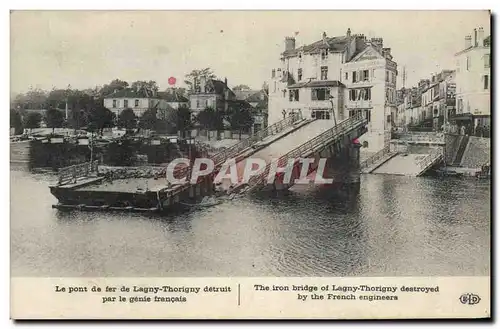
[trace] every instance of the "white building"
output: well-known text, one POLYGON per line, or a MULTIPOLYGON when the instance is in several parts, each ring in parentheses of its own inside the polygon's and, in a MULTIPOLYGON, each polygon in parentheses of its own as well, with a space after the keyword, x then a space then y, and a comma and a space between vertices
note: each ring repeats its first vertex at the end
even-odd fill
POLYGON ((321 40, 296 48, 294 38, 286 37, 285 42, 285 50, 282 54, 280 68, 273 69, 269 89, 269 124, 275 123, 291 112, 300 111, 304 117, 343 120, 359 112, 363 113, 369 120, 368 132, 359 139, 364 145, 368 145, 369 151, 379 151, 389 142, 391 127, 391 109, 396 107, 396 87, 397 65, 392 59, 390 48, 384 48, 382 38, 373 38, 369 41, 362 35, 352 35, 349 28, 345 36, 329 37, 324 32, 321 40))
POLYGON ((490 100, 491 76, 491 48, 490 50, 491 36, 484 38, 484 31, 481 27, 478 29, 474 29, 473 37, 469 35, 465 37, 465 48, 461 51, 455 54, 456 64, 456 105, 457 115, 470 115, 472 122, 475 128, 478 124, 483 125, 490 126, 490 117, 491 113, 490 100))
POLYGON ((129 108, 133 110, 135 115, 139 117, 147 110, 155 108, 159 110, 167 110, 176 109, 182 105, 188 106, 189 103, 188 99, 174 92, 156 92, 154 91, 149 93, 145 90, 123 89, 105 97, 104 100, 104 106, 113 112, 118 116, 123 110, 129 108))

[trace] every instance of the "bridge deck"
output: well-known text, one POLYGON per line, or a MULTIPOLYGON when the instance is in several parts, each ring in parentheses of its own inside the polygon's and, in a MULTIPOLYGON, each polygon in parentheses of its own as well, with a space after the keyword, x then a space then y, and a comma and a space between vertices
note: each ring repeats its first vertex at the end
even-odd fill
MULTIPOLYGON (((287 135, 268 145, 250 156, 253 158, 264 160, 267 164, 287 153, 304 143, 323 133, 334 126, 333 120, 315 120, 304 125, 287 135)), ((245 159, 237 163, 238 182, 242 182, 245 167, 248 159, 245 159)), ((223 187, 227 188, 231 185, 228 179, 223 181, 223 187)))

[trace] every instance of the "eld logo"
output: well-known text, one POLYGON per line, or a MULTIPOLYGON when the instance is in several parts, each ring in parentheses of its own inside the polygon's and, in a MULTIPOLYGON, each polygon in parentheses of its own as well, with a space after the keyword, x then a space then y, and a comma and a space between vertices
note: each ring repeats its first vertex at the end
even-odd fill
POLYGON ((467 293, 462 295, 461 295, 459 299, 462 304, 474 305, 479 303, 481 299, 478 295, 469 293, 467 293))

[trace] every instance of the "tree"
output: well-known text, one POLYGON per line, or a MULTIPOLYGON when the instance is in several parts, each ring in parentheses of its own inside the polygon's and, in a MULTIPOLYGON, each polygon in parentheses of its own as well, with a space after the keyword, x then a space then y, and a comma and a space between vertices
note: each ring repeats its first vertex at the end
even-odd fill
POLYGON ((97 131, 102 135, 104 128, 109 128, 113 127, 115 116, 113 112, 106 108, 102 104, 98 104, 89 111, 87 116, 88 126, 88 130, 94 132, 92 131, 97 131))
POLYGON ((165 89, 165 92, 174 93, 179 96, 188 97, 188 93, 186 88, 180 87, 170 87, 165 89))
POLYGON ((118 125, 120 128, 124 128, 127 130, 131 130, 137 127, 137 118, 132 109, 128 108, 126 108, 119 114, 118 119, 118 125))
POLYGON ((30 131, 34 128, 39 128, 42 120, 42 116, 41 113, 37 112, 29 112, 24 119, 24 127, 30 129, 30 131))
POLYGON ((157 109, 153 108, 154 109, 147 109, 142 115, 139 120, 139 127, 142 129, 147 129, 149 130, 156 129, 158 124, 157 109))
POLYGON ((35 89, 31 89, 24 94, 19 94, 15 96, 11 104, 13 108, 32 109, 42 109, 46 107, 47 99, 47 93, 41 89, 37 88, 35 89))
POLYGON ((189 89, 190 92, 194 92, 199 91, 199 81, 200 77, 203 77, 208 80, 211 79, 215 79, 216 77, 212 70, 210 68, 206 68, 204 69, 198 70, 194 70, 185 76, 186 80, 185 81, 186 85, 188 85, 189 89))
POLYGON ((156 82, 151 80, 149 81, 136 81, 131 84, 131 88, 135 90, 140 90, 144 92, 146 97, 150 97, 159 90, 159 88, 156 82))
POLYGON ((10 127, 13 128, 14 128, 14 134, 17 135, 22 133, 23 129, 23 125, 21 116, 19 112, 20 111, 15 110, 11 109, 13 110, 10 110, 10 127))
POLYGON ((56 109, 52 108, 52 109, 47 110, 45 117, 45 121, 47 125, 48 128, 52 128, 54 133, 54 128, 60 128, 63 126, 64 122, 64 116, 62 112, 56 109))
POLYGON ((113 79, 109 84, 105 84, 99 91, 99 95, 103 98, 117 91, 123 90, 129 86, 128 82, 118 79, 113 79))
MULTIPOLYGON (((204 129, 211 130, 216 130, 218 135, 224 128, 224 113, 221 111, 217 111, 210 107, 207 107, 202 111, 197 114, 196 120, 204 129)), ((210 134, 207 135, 210 137, 210 134)))
POLYGON ((235 105, 230 109, 229 117, 229 121, 233 130, 238 130, 239 134, 239 139, 241 139, 241 134, 243 130, 248 131, 253 126, 254 120, 251 110, 249 107, 244 106, 244 104, 239 103, 235 105))
POLYGON ((187 131, 192 128, 191 112, 189 108, 185 105, 181 105, 178 109, 176 113, 176 126, 177 130, 181 132, 181 135, 184 139, 187 131))
POLYGON ((66 103, 68 97, 71 92, 70 90, 62 89, 55 89, 51 91, 50 92, 47 97, 47 105, 51 108, 61 109, 65 109, 66 103))
POLYGON ((235 91, 242 91, 251 90, 251 88, 247 85, 243 84, 239 84, 241 85, 238 85, 232 88, 234 92, 235 91))

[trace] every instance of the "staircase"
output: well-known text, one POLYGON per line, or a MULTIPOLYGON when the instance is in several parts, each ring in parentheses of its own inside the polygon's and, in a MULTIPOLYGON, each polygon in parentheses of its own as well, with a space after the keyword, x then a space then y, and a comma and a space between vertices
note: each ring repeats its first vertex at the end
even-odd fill
POLYGON ((376 153, 369 158, 364 161, 360 163, 360 169, 361 173, 370 173, 372 172, 386 162, 399 153, 395 152, 391 152, 390 150, 390 146, 388 145, 381 150, 376 153))
POLYGON ((418 167, 419 167, 419 171, 416 175, 416 176, 420 176, 422 175, 433 166, 444 159, 443 152, 440 150, 434 150, 417 163, 418 167))
MULTIPOLYGON (((335 141, 343 138, 347 134, 354 130, 366 125, 368 123, 367 119, 362 116, 362 114, 359 114, 344 121, 314 138, 301 145, 279 158, 278 163, 278 167, 282 167, 287 164, 289 159, 292 158, 298 159, 307 157, 314 153, 323 149, 335 141)), ((261 174, 251 177, 248 182, 245 192, 255 191, 266 186, 265 182, 269 174, 271 166, 271 162, 269 162, 264 170, 261 174)))
POLYGON ((461 143, 458 150, 452 163, 452 166, 456 166, 457 167, 461 166, 462 159, 467 146, 469 141, 469 136, 463 136, 461 143))

